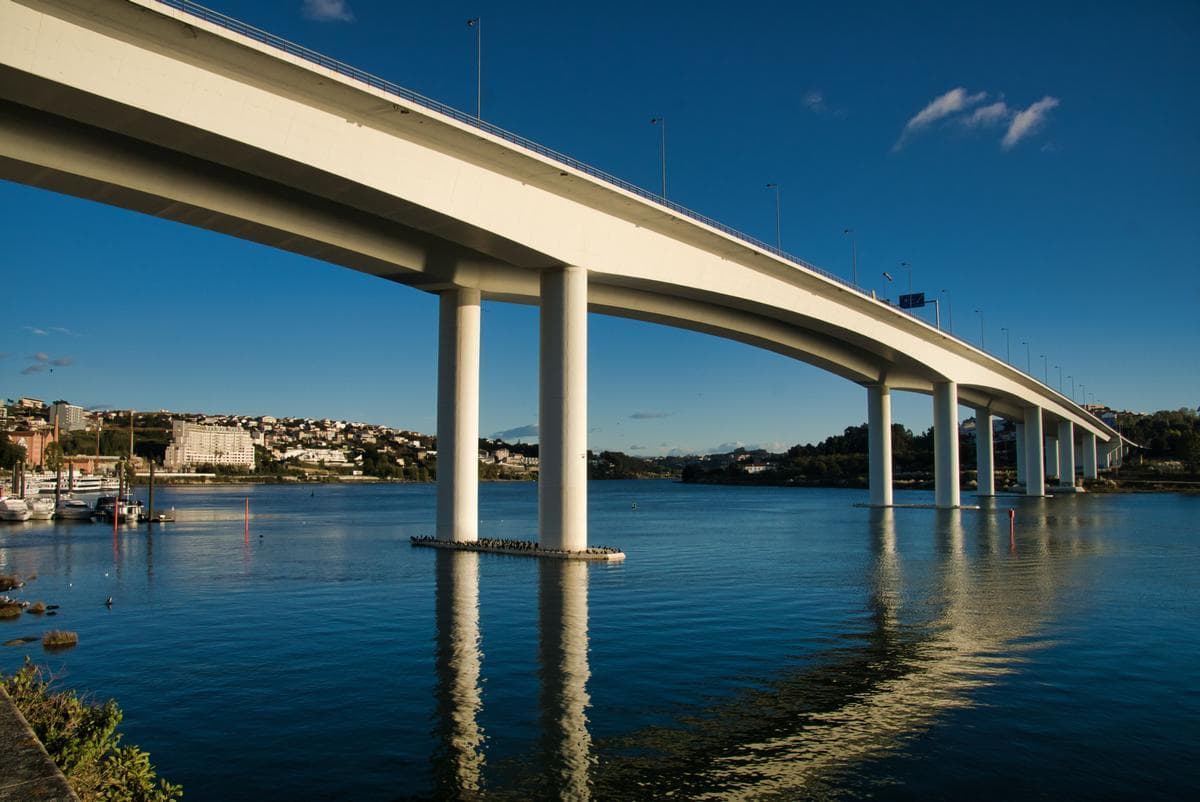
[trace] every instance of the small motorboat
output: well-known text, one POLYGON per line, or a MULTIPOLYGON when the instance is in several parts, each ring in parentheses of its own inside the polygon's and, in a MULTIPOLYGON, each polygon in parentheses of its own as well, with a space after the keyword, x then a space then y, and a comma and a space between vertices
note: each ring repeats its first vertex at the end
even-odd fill
POLYGON ((0 520, 11 521, 27 521, 32 517, 33 513, 24 499, 13 497, 8 497, 0 501, 0 520))
POLYGON ((51 520, 55 513, 55 504, 52 498, 37 497, 26 499, 26 503, 31 513, 31 519, 36 520, 51 520))
POLYGON ((127 494, 119 499, 115 496, 102 496, 97 500, 95 515, 107 521, 112 522, 115 516, 118 522, 137 523, 142 519, 142 502, 127 494))
POLYGON ((63 497, 55 509, 55 517, 61 520, 91 520, 96 511, 85 501, 71 497, 63 497))

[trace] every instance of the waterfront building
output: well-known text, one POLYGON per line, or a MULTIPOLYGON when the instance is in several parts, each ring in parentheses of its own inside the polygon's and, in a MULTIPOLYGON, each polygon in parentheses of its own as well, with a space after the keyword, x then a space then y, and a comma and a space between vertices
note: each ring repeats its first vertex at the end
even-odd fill
POLYGON ((53 430, 48 428, 12 431, 7 433, 9 441, 24 448, 26 466, 43 466, 45 448, 56 441, 53 430))
POLYGON ((343 465, 349 463, 344 452, 336 449, 314 448, 287 449, 282 456, 283 460, 294 459, 301 463, 336 465, 343 465))
POLYGON ((50 425, 58 424, 60 431, 70 432, 85 429, 86 425, 83 407, 71 404, 64 401, 55 401, 50 408, 50 425))
POLYGON ((208 464, 241 467, 252 470, 255 466, 254 446, 249 432, 237 427, 195 424, 182 421, 174 421, 172 427, 173 441, 167 448, 163 467, 170 469, 180 469, 190 466, 208 464))

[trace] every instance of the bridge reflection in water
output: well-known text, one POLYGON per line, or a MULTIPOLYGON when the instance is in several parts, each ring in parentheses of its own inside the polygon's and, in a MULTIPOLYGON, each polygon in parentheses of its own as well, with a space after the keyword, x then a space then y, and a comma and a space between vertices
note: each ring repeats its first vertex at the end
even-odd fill
MULTIPOLYGON (((897 546, 896 510, 874 509, 869 517, 870 561, 865 598, 867 629, 842 635, 845 643, 811 655, 723 701, 681 713, 673 725, 644 726, 621 736, 594 742, 589 732, 588 571, 596 569, 583 562, 543 561, 539 566, 539 659, 541 739, 535 754, 507 760, 485 773, 484 736, 477 722, 482 705, 477 553, 437 552, 438 704, 440 734, 434 795, 439 798, 558 798, 570 800, 665 797, 710 799, 817 796, 841 790, 858 765, 899 753, 950 711, 973 706, 972 693, 996 682, 1022 662, 1020 643, 1035 635, 1054 598, 1055 579, 1069 566, 1069 559, 1025 559, 1011 549, 995 509, 978 514, 945 509, 936 512, 932 549, 920 557, 902 555, 897 546), (492 775, 504 777, 501 788, 488 783, 492 775), (964 526, 963 515, 970 515, 971 535, 964 526)), ((1062 552, 1069 556, 1091 548, 1069 532, 1038 527, 1039 535, 1021 542, 1034 553, 1062 552)))

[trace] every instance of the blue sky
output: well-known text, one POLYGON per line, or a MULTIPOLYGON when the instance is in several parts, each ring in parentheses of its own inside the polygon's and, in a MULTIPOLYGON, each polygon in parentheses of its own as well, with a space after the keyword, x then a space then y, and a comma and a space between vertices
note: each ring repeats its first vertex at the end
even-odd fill
MULTIPOLYGON (((475 107, 475 39, 466 18, 483 17, 485 119, 653 190, 660 186, 659 131, 648 120, 661 114, 668 120, 668 185, 672 199, 766 240, 774 239, 774 181, 781 185, 784 248, 841 275, 851 273, 847 226, 857 233, 859 282, 893 295, 908 283, 901 261, 911 263, 915 291, 949 292, 954 331, 978 343, 981 315, 986 348, 1004 357, 1007 327, 1012 361, 1042 374, 1043 353, 1055 386, 1058 366, 1099 401, 1136 410, 1200 405, 1200 6, 1193 2, 1062 4, 800 3, 728 3, 563 5, 557 4, 210 1, 209 6, 465 110, 475 107)), ((432 432, 435 428, 436 298, 312 260, 109 207, 0 182, 4 240, 0 338, 0 395, 68 399, 85 405, 348 418, 432 432)), ((782 446, 814 440, 866 419, 863 389, 800 363, 717 338, 593 315, 590 321, 590 445, 647 454, 714 449, 736 443, 782 446)), ((524 427, 537 421, 537 310, 485 303, 481 421, 484 435, 524 427)), ((894 417, 914 429, 930 425, 929 398, 897 393, 894 417)))

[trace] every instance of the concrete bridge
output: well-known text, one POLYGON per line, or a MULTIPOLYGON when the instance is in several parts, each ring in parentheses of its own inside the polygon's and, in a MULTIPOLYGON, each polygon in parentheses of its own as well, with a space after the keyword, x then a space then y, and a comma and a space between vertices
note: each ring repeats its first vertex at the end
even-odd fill
POLYGON ((1078 453, 1086 476, 1096 476, 1098 442, 1116 447, 1120 436, 1077 404, 1025 373, 812 265, 602 172, 395 85, 183 0, 0 0, 0 177, 225 233, 344 266, 440 295, 438 407, 438 538, 477 540, 477 457, 481 299, 540 305, 540 427, 539 541, 549 548, 579 550, 587 545, 587 315, 588 311, 683 327, 762 347, 826 369, 865 387, 870 429, 870 501, 879 507, 892 504, 891 391, 929 393, 933 398, 937 506, 959 507, 958 405, 972 407, 977 417, 979 493, 994 493, 991 416, 1015 420, 1019 433, 1018 470, 1031 496, 1045 493, 1045 438, 1058 446, 1050 472, 1072 487, 1078 453))

